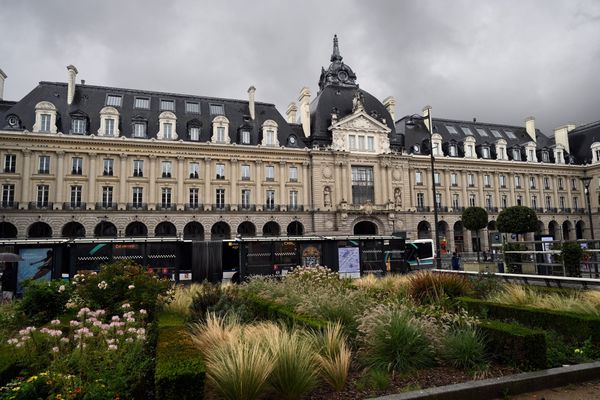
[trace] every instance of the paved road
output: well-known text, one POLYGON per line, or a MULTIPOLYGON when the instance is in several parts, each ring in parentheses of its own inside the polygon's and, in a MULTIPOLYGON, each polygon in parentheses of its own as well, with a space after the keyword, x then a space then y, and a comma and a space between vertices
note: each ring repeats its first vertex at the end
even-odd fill
POLYGON ((600 399, 600 379, 551 389, 547 389, 535 392, 528 393, 515 396, 506 397, 505 399, 518 400, 589 400, 600 399))

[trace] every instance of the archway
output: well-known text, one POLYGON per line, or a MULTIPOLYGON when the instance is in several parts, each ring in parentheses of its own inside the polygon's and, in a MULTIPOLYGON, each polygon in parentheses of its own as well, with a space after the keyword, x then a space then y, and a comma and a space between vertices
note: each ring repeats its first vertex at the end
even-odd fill
POLYGON ((488 231, 496 231, 497 229, 496 222, 495 220, 491 220, 490 222, 489 220, 487 227, 488 231))
POLYGON ((125 236, 132 237, 141 237, 148 236, 148 231, 146 225, 141 222, 137 221, 133 221, 135 222, 132 222, 128 225, 127 226, 125 230, 125 236))
POLYGON ((554 221, 550 221, 548 225, 548 234, 553 237, 554 240, 558 240, 559 230, 559 226, 557 222, 553 220, 554 221))
POLYGON ((172 237, 177 235, 177 231, 175 226, 172 222, 164 221, 160 223, 155 227, 155 236, 158 237, 172 237))
POLYGON ((214 240, 218 240, 229 239, 231 234, 230 226, 226 223, 222 221, 219 221, 212 226, 211 231, 211 239, 214 240))
POLYGON ((17 230, 16 226, 11 223, 7 222, 0 222, 0 238, 17 238, 17 230))
POLYGON ((456 251, 460 253, 464 252, 464 230, 462 221, 458 221, 454 224, 453 228, 454 232, 454 246, 456 251))
POLYGON ((117 235, 117 230, 116 226, 112 223, 107 221, 103 221, 99 223, 95 226, 94 232, 94 236, 99 237, 116 237, 117 235))
POLYGON ((449 226, 447 222, 442 220, 443 221, 438 221, 438 228, 437 232, 440 246, 441 254, 446 254, 448 251, 448 238, 449 226))
POLYGON ((204 240, 204 230, 203 225, 196 221, 191 221, 184 226, 183 235, 184 239, 204 240))
POLYGON ((29 226, 28 231, 28 238, 52 238, 52 231, 51 227, 47 224, 43 222, 36 222, 29 226))
POLYGON ((562 228, 563 240, 571 240, 571 235, 572 225, 570 221, 567 220, 563 222, 562 228))
POLYGON ((536 234, 539 235, 543 235, 545 232, 545 224, 540 220, 539 219, 537 223, 536 234))
POLYGON ((419 238, 417 239, 430 239, 432 238, 431 227, 428 221, 420 221, 417 228, 418 233, 417 237, 419 238))
POLYGON ((248 221, 244 221, 239 225, 237 229, 237 233, 242 236, 251 237, 256 236, 256 228, 254 224, 252 222, 248 221))
POLYGON ((362 221, 355 224, 353 230, 354 235, 377 235, 378 233, 378 228, 376 224, 370 221, 362 221))
POLYGON ((76 238, 80 238, 85 237, 86 233, 84 226, 81 223, 73 221, 64 225, 62 229, 62 237, 76 238))
POLYGON ((287 235, 290 236, 302 236, 304 233, 304 229, 303 224, 297 221, 294 221, 287 225, 287 235))
POLYGON ((576 239, 583 239, 584 237, 585 227, 585 223, 581 220, 577 222, 575 226, 576 234, 576 239))
POLYGON ((263 236, 279 236, 280 234, 280 228, 279 224, 274 221, 269 221, 264 225, 262 230, 263 234, 263 236))

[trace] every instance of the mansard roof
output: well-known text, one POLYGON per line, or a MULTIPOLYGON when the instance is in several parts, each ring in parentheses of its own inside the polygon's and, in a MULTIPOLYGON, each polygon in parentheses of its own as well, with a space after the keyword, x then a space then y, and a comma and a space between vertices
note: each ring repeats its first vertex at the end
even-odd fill
POLYGON ((596 142, 600 142, 600 120, 589 124, 579 126, 568 133, 569 144, 571 155, 573 155, 577 164, 590 164, 592 161, 592 156, 591 145, 596 142))
POLYGON ((174 113, 177 118, 176 131, 183 137, 189 121, 200 121, 202 127, 200 141, 209 141, 212 134, 211 125, 213 120, 218 114, 211 114, 211 105, 222 105, 223 114, 229 121, 229 133, 233 143, 238 130, 242 128, 251 131, 251 144, 259 144, 262 138, 262 126, 265 121, 272 120, 278 124, 278 139, 280 144, 287 146, 289 135, 297 136, 296 147, 304 147, 303 136, 299 136, 289 125, 272 103, 255 102, 255 121, 250 118, 249 101, 163 92, 77 84, 72 105, 67 105, 67 84, 55 82, 40 82, 38 86, 19 101, 13 104, 3 113, 3 117, 0 121, 0 128, 10 129, 5 118, 10 115, 16 115, 20 120, 19 129, 31 130, 35 122, 35 105, 42 101, 48 101, 56 105, 58 132, 69 133, 72 113, 78 111, 89 116, 89 134, 96 134, 100 126, 100 112, 107 104, 108 96, 121 96, 121 105, 115 107, 119 112, 121 136, 132 137, 131 125, 133 120, 140 119, 148 121, 147 138, 156 137, 161 111, 161 100, 170 100, 174 102, 174 113), (135 108, 135 98, 149 99, 150 105, 149 109, 135 108), (186 102, 199 103, 201 113, 186 112, 186 102))

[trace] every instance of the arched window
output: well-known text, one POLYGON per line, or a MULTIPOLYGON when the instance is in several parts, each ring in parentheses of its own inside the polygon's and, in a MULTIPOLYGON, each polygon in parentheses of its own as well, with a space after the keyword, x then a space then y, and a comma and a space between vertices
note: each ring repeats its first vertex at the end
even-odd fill
POLYGON ((229 121, 224 115, 219 115, 214 118, 212 122, 212 133, 211 142, 216 143, 230 143, 229 128, 229 121))
POLYGON ((173 112, 167 111, 163 111, 159 116, 159 130, 157 134, 157 139, 162 140, 177 140, 178 136, 176 130, 177 117, 173 112))
POLYGON ((43 101, 36 104, 35 109, 35 123, 32 129, 34 132, 53 133, 57 133, 57 127, 56 123, 57 119, 57 114, 56 107, 51 102, 43 101))
POLYGON ((263 236, 279 236, 280 234, 280 225, 273 221, 268 221, 263 227, 263 236))
POLYGON ((183 233, 184 239, 204 240, 204 229, 201 223, 195 221, 191 221, 185 225, 183 233))
POLYGON ((278 126, 276 122, 272 120, 266 120, 262 126, 262 139, 261 144, 264 146, 279 146, 278 133, 278 126))
POLYGON ((119 112, 115 107, 107 106, 102 108, 100 112, 100 127, 97 132, 99 136, 108 136, 117 137, 120 135, 119 124, 119 112))

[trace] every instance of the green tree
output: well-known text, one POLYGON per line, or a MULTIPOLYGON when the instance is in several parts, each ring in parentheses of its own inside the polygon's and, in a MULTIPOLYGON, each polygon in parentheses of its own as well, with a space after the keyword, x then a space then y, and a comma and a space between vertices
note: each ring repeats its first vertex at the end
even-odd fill
POLYGON ((507 233, 523 234, 529 232, 535 232, 537 229, 538 219, 534 210, 528 207, 522 206, 514 206, 505 209, 499 213, 497 220, 497 227, 500 232, 507 233))
POLYGON ((479 234, 480 230, 486 227, 488 223, 488 215, 487 211, 483 208, 479 207, 468 207, 463 211, 462 215, 462 219, 464 227, 469 230, 476 232, 477 242, 477 259, 479 264, 480 258, 480 239, 479 234))
POLYGON ((561 251, 560 256, 561 261, 564 263, 565 269, 567 276, 577 277, 581 277, 581 260, 585 253, 581 246, 576 242, 564 242, 560 248, 561 251))

